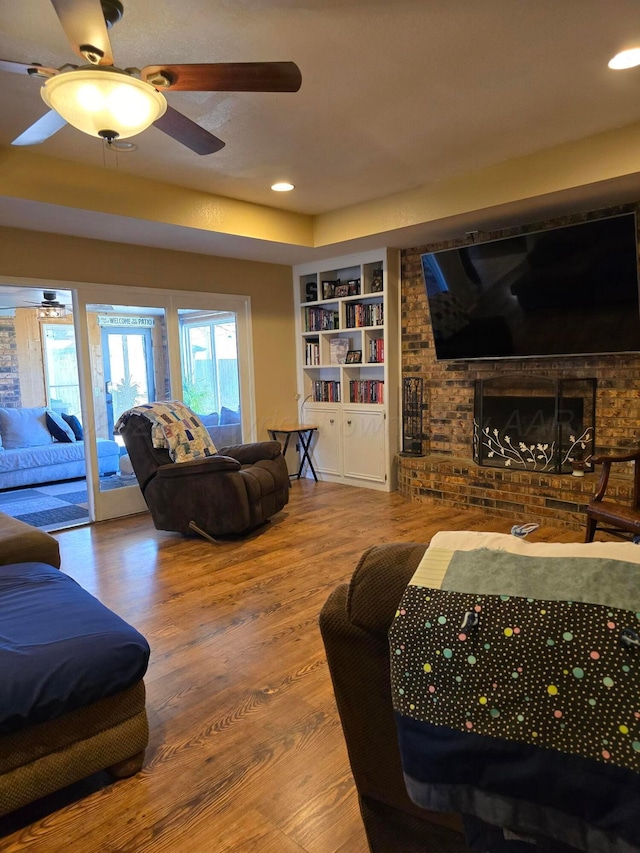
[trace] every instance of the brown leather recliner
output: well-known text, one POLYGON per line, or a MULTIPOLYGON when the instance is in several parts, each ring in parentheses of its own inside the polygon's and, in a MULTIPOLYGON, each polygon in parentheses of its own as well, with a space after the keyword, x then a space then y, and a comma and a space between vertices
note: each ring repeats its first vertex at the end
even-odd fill
POLYGON ((288 503, 290 482, 287 466, 278 441, 259 442, 220 448, 214 456, 177 463, 172 461, 167 449, 153 448, 151 435, 152 423, 145 417, 131 415, 120 429, 136 477, 157 529, 187 533, 196 532, 211 537, 243 533, 257 527, 283 508, 288 503))
POLYGON ((387 634, 405 588, 415 571, 426 549, 426 544, 394 543, 372 547, 363 554, 348 585, 340 585, 332 593, 320 613, 320 626, 368 842, 373 853, 468 853, 460 818, 455 815, 434 813, 420 808, 409 799, 404 785, 391 696, 389 649, 387 634))

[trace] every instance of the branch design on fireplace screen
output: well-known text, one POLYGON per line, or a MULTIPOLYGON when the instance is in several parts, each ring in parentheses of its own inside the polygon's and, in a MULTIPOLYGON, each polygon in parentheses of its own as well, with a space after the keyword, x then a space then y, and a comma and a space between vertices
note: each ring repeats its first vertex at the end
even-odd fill
MULTIPOLYGON (((474 446, 482 445, 486 449, 485 458, 490 459, 503 460, 504 467, 512 467, 519 464, 523 469, 542 471, 555 471, 557 463, 556 458, 556 442, 532 444, 528 446, 523 442, 519 442, 518 447, 513 447, 510 435, 501 436, 498 429, 494 428, 490 434, 490 427, 485 427, 480 437, 479 424, 474 419, 474 446)), ((585 429, 581 436, 569 436, 570 445, 560 461, 561 469, 572 462, 578 460, 588 464, 591 457, 590 453, 585 454, 592 440, 592 433, 591 429, 585 429)))
POLYGON ((542 377, 510 376, 476 381, 475 406, 473 426, 473 457, 476 464, 494 467, 557 473, 571 472, 576 461, 589 470, 594 448, 595 400, 596 379, 549 380, 542 377))

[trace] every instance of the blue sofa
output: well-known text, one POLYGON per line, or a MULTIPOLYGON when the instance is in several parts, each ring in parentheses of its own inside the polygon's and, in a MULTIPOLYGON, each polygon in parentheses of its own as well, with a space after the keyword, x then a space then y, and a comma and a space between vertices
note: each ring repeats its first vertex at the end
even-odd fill
POLYGON ((239 411, 233 411, 222 405, 220 413, 214 412, 207 414, 199 415, 202 422, 207 429, 218 451, 223 447, 238 445, 242 443, 242 427, 240 421, 240 415, 239 411))
MULTIPOLYGON (((67 432, 60 425, 61 417, 45 407, 21 408, 0 408, 0 490, 57 481, 84 477, 86 473, 84 440, 78 440, 70 426, 67 432), (65 438, 61 440, 64 431, 65 438)), ((119 469, 120 447, 114 440, 98 439, 98 467, 101 476, 117 473, 119 469)))

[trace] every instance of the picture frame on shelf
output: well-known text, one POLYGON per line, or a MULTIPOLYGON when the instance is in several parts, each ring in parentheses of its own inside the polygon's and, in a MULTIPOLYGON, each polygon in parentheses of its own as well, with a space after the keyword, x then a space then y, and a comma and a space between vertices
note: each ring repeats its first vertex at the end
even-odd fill
POLYGON ((382 292, 384 287, 383 278, 383 269, 377 269, 373 271, 371 285, 371 292, 373 293, 382 292))
POLYGON ((349 341, 343 338, 337 337, 330 338, 330 364, 343 364, 345 363, 349 347, 349 341))
POLYGON ((357 364, 362 363, 362 350, 349 350, 346 354, 346 364, 357 364))
POLYGON ((331 299, 335 297, 335 291, 336 285, 340 283, 335 281, 329 280, 322 280, 322 296, 323 300, 331 299))
POLYGON ((349 283, 338 283, 335 287, 335 297, 344 297, 349 296, 349 283))
POLYGON ((322 281, 322 299, 332 299, 335 295, 336 285, 335 281, 322 281))
POLYGON ((357 279, 348 281, 348 296, 360 295, 360 291, 361 283, 360 279, 357 279))

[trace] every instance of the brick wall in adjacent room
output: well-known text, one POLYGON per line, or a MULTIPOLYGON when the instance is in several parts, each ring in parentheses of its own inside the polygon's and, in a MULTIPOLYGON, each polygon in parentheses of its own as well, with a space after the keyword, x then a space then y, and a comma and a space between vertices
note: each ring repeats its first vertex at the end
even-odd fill
POLYGON ((19 407, 21 403, 15 325, 13 317, 4 316, 0 315, 0 407, 19 407))
MULTIPOLYGON (((402 377, 421 376, 424 382, 424 396, 422 457, 399 457, 399 491, 408 498, 428 502, 442 502, 453 507, 464 506, 511 518, 516 522, 531 521, 578 529, 584 526, 584 508, 595 490, 596 474, 591 473, 580 479, 568 474, 542 474, 530 471, 515 471, 477 466, 472 460, 474 380, 521 373, 556 379, 595 377, 597 381, 595 453, 619 453, 640 444, 640 354, 463 361, 436 361, 420 257, 423 253, 465 245, 469 241, 459 240, 405 249, 402 253, 401 319, 402 325, 402 377)), ((640 211, 640 206, 626 205, 614 209, 566 217, 529 226, 478 235, 476 241, 500 238, 631 210, 640 211)), ((629 495, 629 480, 622 476, 611 484, 621 498, 629 495)))

